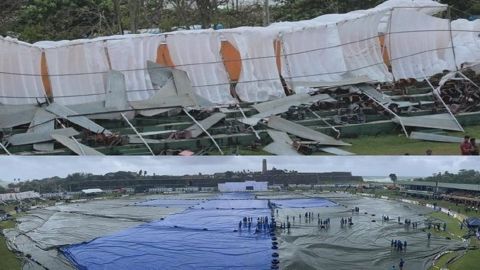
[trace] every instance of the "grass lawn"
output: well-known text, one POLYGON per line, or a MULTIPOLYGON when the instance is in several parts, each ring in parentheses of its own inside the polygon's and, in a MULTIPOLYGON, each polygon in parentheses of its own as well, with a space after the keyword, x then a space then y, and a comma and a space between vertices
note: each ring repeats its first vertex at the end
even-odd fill
MULTIPOLYGON (((222 151, 223 151, 225 155, 244 155, 246 156, 251 155, 249 156, 256 155, 273 155, 261 149, 265 146, 262 146, 255 150, 241 148, 231 147, 222 147, 222 151)), ((215 148, 208 152, 209 155, 221 155, 219 151, 215 148)))
MULTIPOLYGON (((0 269, 17 270, 21 269, 21 262, 17 256, 6 247, 6 240, 3 235, 0 235, 0 269)), ((0 222, 0 230, 6 229, 7 228, 11 228, 15 227, 15 222, 11 220, 7 220, 9 221, 4 221, 0 222)))
MULTIPOLYGON (((430 142, 410 139, 406 138, 403 133, 399 134, 372 136, 361 136, 357 138, 346 138, 342 140, 353 145, 351 146, 339 147, 344 150, 359 155, 404 155, 408 153, 410 155, 425 155, 426 150, 431 149, 434 155, 459 155, 459 144, 455 143, 430 142)), ((222 147, 222 151, 227 155, 272 155, 262 150, 263 146, 255 150, 242 148, 230 147, 222 147)), ((480 125, 478 126, 470 126, 465 128, 465 133, 457 132, 447 132, 444 134, 458 137, 462 137, 466 134, 480 139, 480 125)), ((212 148, 208 153, 210 155, 220 155, 220 153, 216 148, 212 148)), ((331 155, 324 152, 317 152, 312 155, 331 155)))
POLYGON ((432 229, 430 230, 433 234, 438 235, 443 237, 447 237, 455 238, 459 240, 461 240, 463 235, 464 235, 468 232, 465 227, 462 231, 462 229, 460 229, 460 221, 442 212, 433 212, 428 215, 431 217, 440 220, 448 225, 446 226, 447 230, 445 231, 439 231, 432 229))
MULTIPOLYGON (((434 155, 459 155, 459 144, 455 143, 430 142, 410 139, 406 138, 404 134, 397 134, 395 135, 363 136, 353 139, 344 139, 344 141, 352 144, 352 146, 346 147, 342 147, 342 149, 360 155, 403 155, 407 154, 414 155, 425 155, 426 149, 431 149, 434 155)), ((471 126, 465 128, 465 134, 458 132, 448 132, 448 135, 462 137, 467 134, 473 137, 480 138, 480 126, 471 126)))
MULTIPOLYGON (((446 254, 439 259, 430 269, 432 270, 439 269, 459 270, 474 269, 480 269, 479 261, 480 263, 480 241, 474 238, 471 238, 470 247, 473 250, 468 250, 464 255, 454 262, 450 264, 446 265, 448 261, 458 255, 454 252, 446 254)), ((465 229, 462 230, 460 229, 458 220, 446 214, 439 212, 432 212, 429 216, 447 223, 447 232, 431 230, 432 234, 443 237, 449 236, 452 237, 452 235, 456 238, 460 237, 465 234, 466 234, 467 230, 465 229)))
POLYGON ((472 251, 468 251, 466 255, 464 256, 459 260, 448 266, 448 270, 461 270, 472 269, 472 270, 480 268, 479 262, 480 260, 480 250, 474 250, 472 251))

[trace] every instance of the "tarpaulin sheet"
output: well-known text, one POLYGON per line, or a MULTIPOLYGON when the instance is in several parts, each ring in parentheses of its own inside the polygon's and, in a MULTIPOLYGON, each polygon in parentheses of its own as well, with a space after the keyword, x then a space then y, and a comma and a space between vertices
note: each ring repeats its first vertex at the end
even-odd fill
POLYGON ((396 79, 406 79, 411 78, 423 80, 425 76, 429 77, 445 70, 455 70, 455 65, 453 58, 453 53, 449 29, 449 20, 432 17, 410 9, 393 9, 390 30, 390 38, 387 37, 386 45, 390 51, 393 74, 396 79))
POLYGON ((148 99, 150 97, 156 92, 153 87, 152 83, 148 74, 147 65, 147 60, 156 61, 157 49, 160 44, 165 38, 161 35, 153 35, 151 36, 142 36, 128 39, 110 40, 107 43, 108 52, 112 67, 113 70, 122 70, 125 76, 127 91, 127 96, 129 101, 135 101, 148 99))
POLYGON ((472 217, 466 220, 467 225, 470 227, 480 227, 480 218, 472 217))
MULTIPOLYGON (((78 269, 239 269, 270 269, 272 255, 270 235, 266 232, 256 233, 245 228, 237 231, 239 221, 246 217, 258 218, 270 215, 270 209, 263 208, 258 210, 248 209, 239 210, 197 209, 190 209, 180 214, 171 215, 163 220, 141 225, 115 234, 99 238, 89 242, 66 247, 62 251, 78 269)), ((223 207, 229 205, 229 200, 214 200, 216 205, 223 207)), ((241 199, 233 201, 243 202, 241 199)))
POLYGON ((196 205, 202 202, 201 200, 183 200, 163 199, 159 199, 157 200, 151 200, 143 202, 137 203, 134 204, 137 206, 154 206, 158 207, 183 206, 191 206, 196 205))
POLYGON ((458 67, 461 67, 461 64, 466 63, 476 63, 480 62, 480 39, 479 35, 480 29, 480 20, 470 21, 463 19, 452 21, 452 31, 454 47, 455 49, 456 63, 458 67))
POLYGON ((347 69, 344 59, 337 27, 334 23, 333 25, 324 25, 307 28, 282 34, 283 51, 282 68, 282 74, 291 87, 297 92, 305 82, 333 82, 342 80, 342 75, 347 69), (322 62, 317 60, 322 58, 322 62))
POLYGON ((295 199, 275 200, 271 200, 271 203, 274 203, 277 207, 282 208, 309 208, 324 207, 328 207, 337 206, 337 204, 329 200, 318 198, 308 198, 306 199, 295 199))
POLYGON ((325 15, 312 19, 310 26, 298 29, 293 28, 289 31, 285 31, 285 26, 281 35, 283 48, 282 71, 283 76, 297 92, 302 91, 304 85, 311 85, 337 82, 362 77, 366 77, 373 81, 391 81, 391 76, 383 62, 377 29, 380 22, 385 15, 387 11, 374 11, 362 13, 354 12, 343 14, 325 15))
MULTIPOLYGON (((111 68, 122 71, 125 76, 130 101, 147 99, 155 92, 146 69, 146 60, 155 60, 158 46, 166 42, 172 59, 176 67, 186 71, 193 84, 195 93, 215 104, 231 104, 237 102, 230 93, 230 83, 220 52, 220 40, 225 39, 231 42, 238 50, 242 59, 242 68, 236 92, 243 101, 260 102, 285 96, 278 72, 273 42, 283 33, 303 31, 297 38, 285 37, 285 51, 295 52, 308 51, 305 55, 291 60, 292 66, 286 67, 286 60, 282 58, 282 74, 287 77, 309 78, 313 80, 337 80, 338 74, 325 74, 320 78, 314 75, 337 70, 342 76, 345 71, 351 71, 347 77, 356 77, 367 74, 372 80, 391 81, 389 76, 381 62, 379 44, 374 38, 356 44, 351 42, 375 34, 380 29, 385 33, 387 23, 391 9, 393 21, 389 32, 407 31, 408 33, 396 34, 387 42, 392 59, 393 71, 396 78, 423 78, 424 73, 429 76, 447 69, 454 70, 455 65, 450 47, 449 22, 429 15, 444 10, 447 6, 428 0, 389 0, 372 9, 352 12, 345 14, 329 14, 307 21, 274 24, 270 27, 246 27, 217 31, 210 30, 173 32, 159 35, 133 35, 102 37, 88 40, 82 40, 36 43, 32 45, 7 38, 0 38, 0 104, 36 104, 36 97, 44 97, 40 66, 42 49, 46 51, 49 71, 53 74, 71 74, 60 78, 50 77, 54 95, 61 104, 75 104, 104 100, 104 74, 72 74, 79 73, 104 72, 110 58, 111 68), (314 51, 340 43, 343 48, 324 49, 322 53, 314 51), (317 33, 302 27, 319 26, 317 33), (381 64, 367 68, 358 68, 374 63, 381 64), (332 24, 332 28, 323 29, 325 24, 332 24)), ((454 43, 460 47, 456 65, 480 58, 471 45, 472 35, 456 35, 454 43), (476 53, 468 59, 469 52, 476 53)), ((306 91, 304 88, 294 86, 297 91, 306 91)), ((463 25, 458 27, 471 29, 471 26, 463 25)))
POLYGON ((168 34, 166 40, 172 60, 178 69, 186 71, 192 83, 193 89, 196 94, 215 104, 228 104, 236 102, 230 93, 230 85, 227 72, 223 64, 220 52, 220 40, 217 33, 212 30, 204 30, 202 31, 181 31, 168 34))
POLYGON ((267 202, 266 200, 210 200, 202 204, 195 206, 195 208, 214 209, 218 208, 221 209, 251 209, 266 208, 268 207, 267 202))
POLYGON ((226 209, 207 209, 203 210, 195 209, 189 209, 182 213, 170 216, 163 221, 154 222, 153 225, 162 226, 184 228, 199 230, 207 229, 208 230, 231 232, 238 228, 239 221, 243 219, 243 217, 250 217, 254 218, 254 222, 252 225, 252 229, 256 224, 256 219, 260 217, 270 217, 270 209, 236 209, 233 211, 226 209))
POLYGON ((255 270, 262 269, 270 269, 271 252, 270 247, 270 238, 262 235, 245 234, 232 232, 193 230, 160 227, 145 225, 114 235, 98 239, 86 244, 75 245, 64 249, 64 253, 74 264, 79 269, 114 269, 118 270, 147 269, 249 269, 255 270))
POLYGON ((25 43, 9 38, 0 37, 0 104, 36 104, 36 97, 43 98, 45 94, 41 78, 39 75, 41 72, 40 66, 41 54, 41 50, 29 44, 25 43), (30 74, 28 75, 21 75, 23 74, 30 74))
POLYGON ((254 199, 255 197, 256 196, 252 193, 248 192, 244 192, 242 193, 222 193, 216 196, 215 199, 229 200, 242 199, 254 199))
POLYGON ((389 0, 380 4, 374 8, 379 10, 395 8, 407 8, 411 10, 415 10, 422 13, 432 15, 446 10, 448 6, 446 4, 442 4, 437 1, 427 0, 389 0))
POLYGON ((236 92, 242 101, 251 102, 255 102, 271 100, 277 98, 284 97, 285 93, 278 72, 273 44, 278 35, 278 31, 273 29, 256 27, 242 27, 234 29, 222 31, 222 36, 239 50, 242 61, 242 71, 240 75, 239 81, 236 87, 236 92))
POLYGON ((104 45, 104 41, 95 41, 93 42, 79 43, 52 48, 46 48, 45 51, 53 94, 57 103, 64 105, 78 104, 105 100, 105 81, 104 83, 105 73, 109 70, 108 61, 105 52, 104 45))
POLYGON ((335 196, 335 201, 345 207, 324 207, 308 210, 313 212, 313 219, 304 219, 305 209, 293 208, 281 209, 276 217, 279 222, 286 222, 287 215, 291 224, 290 231, 277 232, 276 236, 279 240, 279 251, 282 269, 296 269, 309 270, 326 269, 330 270, 375 269, 393 269, 392 265, 398 266, 401 257, 406 261, 405 270, 430 269, 434 258, 439 254, 448 250, 458 250, 468 246, 468 243, 453 237, 450 241, 443 236, 433 233, 431 239, 428 240, 425 222, 431 210, 425 207, 402 203, 395 200, 385 200, 369 198, 363 198, 345 193, 331 193, 326 196, 335 196), (402 251, 396 251, 391 246, 391 240, 399 240, 408 242, 408 247, 402 251), (400 217, 402 222, 407 218, 414 222, 418 222, 418 229, 414 229, 403 224, 398 224, 396 217, 400 217), (318 224, 318 214, 321 220, 330 219, 330 225, 324 230, 318 224), (352 218, 353 226, 341 226, 341 218, 352 218), (390 215, 390 222, 382 221, 382 215, 390 215), (357 213, 351 211, 355 207, 359 207, 361 212, 357 213), (294 216, 298 217, 293 221, 294 216), (303 218, 298 218, 299 214, 303 218))
POLYGON ((384 82, 393 80, 382 58, 382 51, 378 37, 378 26, 382 17, 386 14, 383 12, 378 12, 354 19, 345 21, 338 24, 338 31, 348 74, 344 75, 344 79, 349 79, 364 76, 373 81, 377 81, 384 82))

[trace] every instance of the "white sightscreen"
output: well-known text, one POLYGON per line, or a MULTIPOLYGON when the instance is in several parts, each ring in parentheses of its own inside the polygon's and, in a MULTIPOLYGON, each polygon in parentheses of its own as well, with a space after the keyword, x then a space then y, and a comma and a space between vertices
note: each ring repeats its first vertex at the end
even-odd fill
POLYGON ((274 40, 276 39, 278 32, 270 29, 247 27, 243 27, 232 30, 223 31, 221 35, 239 50, 242 60, 242 69, 239 81, 236 87, 236 91, 242 101, 253 102, 265 101, 285 96, 285 93, 283 89, 277 67, 274 48, 274 40))
POLYGON ((423 14, 407 8, 394 9, 392 13, 390 36, 386 43, 390 51, 393 74, 396 79, 406 79, 411 78, 424 80, 424 76, 431 76, 446 70, 451 70, 455 69, 449 29, 449 21, 423 14))
POLYGON ((220 192, 237 192, 258 191, 267 191, 268 189, 268 182, 267 182, 245 181, 247 182, 232 182, 220 183, 218 184, 218 188, 220 192))
POLYGON ((13 39, 0 37, 0 104, 36 104, 35 96, 43 99, 45 93, 40 75, 41 73, 40 63, 41 59, 41 50, 29 44, 19 42, 13 39), (27 75, 20 75, 22 74, 29 74, 27 75))
POLYGON ((81 43, 50 48, 46 48, 45 50, 52 87, 53 95, 57 103, 65 105, 78 104, 105 100, 104 73, 109 70, 107 59, 104 47, 104 41, 95 41, 91 42, 81 43))
POLYGON ((212 30, 205 31, 185 31, 168 34, 166 39, 168 47, 172 60, 178 69, 186 71, 192 83, 195 93, 213 103, 220 104, 227 104, 236 102, 230 93, 230 86, 228 76, 220 54, 220 47, 221 43, 217 34, 212 30))

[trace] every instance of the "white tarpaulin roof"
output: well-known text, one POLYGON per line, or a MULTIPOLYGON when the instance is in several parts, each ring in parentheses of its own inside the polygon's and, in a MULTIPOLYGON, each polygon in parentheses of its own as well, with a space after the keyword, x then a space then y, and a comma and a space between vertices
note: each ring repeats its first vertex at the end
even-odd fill
POLYGON ((41 50, 29 44, 25 43, 9 38, 0 38, 0 103, 7 104, 36 104, 35 97, 44 97, 44 92, 42 82, 40 76, 30 76, 33 74, 39 74, 40 70, 41 50))
POLYGON ((453 58, 453 53, 449 29, 449 20, 438 18, 423 14, 411 9, 395 9, 392 14, 390 39, 387 38, 386 44, 391 54, 391 60, 394 77, 398 79, 414 78, 423 80, 425 76, 426 78, 446 70, 455 70, 455 65, 453 58))
POLYGON ((233 103, 234 99, 230 94, 230 87, 227 73, 223 65, 220 53, 220 40, 218 34, 212 30, 203 30, 201 31, 182 31, 173 33, 167 35, 167 44, 173 61, 178 68, 187 72, 192 83, 195 93, 213 103, 220 104, 226 104, 233 103))
POLYGON ((331 14, 305 21, 276 23, 268 27, 245 27, 223 30, 182 31, 157 35, 148 34, 104 37, 87 40, 44 42, 29 44, 6 38, 0 38, 0 104, 34 104, 46 94, 42 81, 41 56, 44 51, 54 99, 62 105, 79 104, 106 100, 105 74, 111 69, 121 71, 125 77, 128 101, 146 100, 156 92, 146 69, 147 60, 156 61, 158 45, 166 43, 173 62, 176 68, 186 71, 192 83, 194 93, 215 104, 230 104, 238 102, 231 94, 229 77, 220 52, 221 40, 228 40, 238 50, 242 60, 240 79, 235 89, 241 101, 260 102, 285 96, 278 71, 273 41, 280 40, 282 44, 281 71, 288 85, 298 92, 304 91, 302 85, 323 85, 337 81, 365 78, 373 81, 386 82, 391 81, 392 77, 383 61, 383 49, 377 36, 380 28, 392 37, 386 42, 392 59, 393 74, 396 79, 411 78, 422 78, 446 70, 452 70, 464 62, 479 61, 478 36, 469 31, 480 31, 480 24, 459 20, 452 23, 454 43, 458 52, 457 63, 453 62, 449 21, 429 16, 447 7, 434 1, 389 0, 373 9, 352 12, 345 14, 331 14))
POLYGON ((236 88, 238 94, 242 101, 252 102, 265 101, 285 96, 285 93, 281 84, 280 77, 277 70, 273 43, 279 32, 267 28, 253 27, 243 27, 235 29, 223 31, 221 34, 239 50, 242 60, 242 70, 238 84, 236 88))
POLYGON ((36 192, 32 191, 28 191, 26 192, 14 193, 10 193, 0 194, 0 201, 4 201, 21 200, 35 198, 39 198, 40 196, 40 194, 36 192))

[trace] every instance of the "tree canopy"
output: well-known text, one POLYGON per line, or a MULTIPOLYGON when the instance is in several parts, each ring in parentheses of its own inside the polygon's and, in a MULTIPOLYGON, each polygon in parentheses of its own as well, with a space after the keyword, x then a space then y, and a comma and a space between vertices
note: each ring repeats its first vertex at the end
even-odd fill
POLYGON ((420 178, 414 180, 418 181, 441 182, 451 183, 474 184, 480 184, 480 173, 479 171, 471 170, 466 170, 462 169, 457 173, 456 174, 448 172, 449 171, 441 172, 437 173, 432 176, 424 178, 420 178))
MULTIPOLYGON (((126 30, 132 33, 137 33, 139 29, 158 29, 163 32, 179 29, 189 29, 195 26, 205 28, 220 24, 228 28, 242 26, 258 26, 263 24, 264 9, 261 4, 245 4, 239 5, 237 0, 1 0, 0 5, 0 35, 17 37, 21 40, 32 42, 43 40, 55 40, 89 38, 108 35, 121 34, 126 30)), ((373 8, 384 0, 327 0, 323 1, 313 0, 271 0, 271 21, 293 21, 309 19, 325 14, 336 13, 345 13, 353 10, 373 8)), ((452 18, 467 17, 471 14, 480 14, 480 3, 476 0, 457 1, 453 0, 442 0, 441 2, 452 5, 452 18)))

